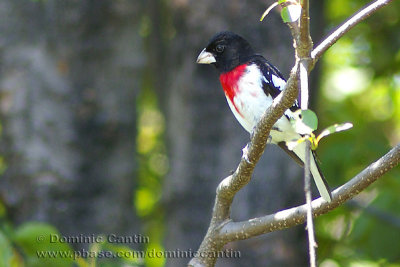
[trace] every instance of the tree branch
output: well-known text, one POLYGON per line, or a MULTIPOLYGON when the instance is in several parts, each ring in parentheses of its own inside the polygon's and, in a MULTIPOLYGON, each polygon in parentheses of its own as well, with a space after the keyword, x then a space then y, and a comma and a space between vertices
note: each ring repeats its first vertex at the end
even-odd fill
POLYGON ((309 58, 313 45, 310 33, 310 27, 309 6, 309 1, 307 0, 301 0, 301 6, 302 10, 299 22, 299 28, 298 45, 296 50, 297 50, 299 58, 309 58))
POLYGON ((372 2, 368 5, 357 12, 349 19, 340 26, 332 33, 321 42, 311 53, 311 57, 313 60, 313 65, 315 64, 324 52, 341 38, 345 34, 362 21, 367 18, 381 8, 389 4, 392 0, 377 0, 372 2))
MULTIPOLYGON (((332 192, 332 202, 327 202, 321 198, 316 199, 312 202, 313 216, 317 217, 334 209, 351 199, 377 180, 387 172, 396 166, 400 163, 400 144, 399 144, 378 160, 370 165, 345 184, 338 188, 332 192)), ((306 204, 296 207, 277 212, 269 215, 240 222, 230 222, 223 226, 219 231, 222 239, 228 242, 245 239, 270 232, 292 227, 296 225, 304 223, 306 219, 306 204)))
MULTIPOLYGON (((309 89, 308 76, 311 59, 311 52, 313 45, 312 39, 310 33, 309 0, 300 0, 302 10, 299 22, 299 35, 296 53, 299 61, 300 83, 300 103, 301 109, 306 110, 308 109, 309 97, 309 89)), ((304 188, 307 211, 307 229, 309 248, 309 253, 310 267, 316 267, 316 244, 314 232, 314 227, 312 213, 312 207, 311 203, 312 199, 311 186, 310 157, 310 141, 306 139, 304 166, 304 188)))
POLYGON ((268 139, 270 130, 275 123, 284 113, 288 108, 292 106, 298 94, 298 77, 299 71, 298 64, 295 64, 285 88, 286 88, 273 102, 271 106, 265 111, 260 121, 255 128, 250 142, 243 150, 243 155, 238 167, 234 173, 226 178, 219 184, 216 194, 216 198, 213 209, 211 222, 205 237, 201 244, 196 257, 190 261, 188 266, 198 267, 201 266, 214 266, 216 259, 216 255, 209 252, 216 252, 221 250, 226 243, 219 233, 220 228, 230 222, 230 206, 236 193, 247 184, 250 180, 256 164, 264 152, 268 139), (201 255, 209 255, 206 257, 201 257, 201 255))
MULTIPOLYGON (((246 239, 263 234, 292 227, 304 223, 306 220, 307 209, 306 204, 277 212, 273 214, 251 219, 246 221, 236 222, 226 219, 221 222, 214 217, 206 236, 201 245, 198 255, 213 252, 221 251, 225 244, 234 241, 246 239)), ((326 213, 336 208, 351 199, 400 163, 400 144, 399 144, 378 160, 370 165, 345 184, 338 188, 332 192, 332 202, 327 202, 321 198, 316 199, 312 202, 313 216, 317 217, 326 213)), ((189 266, 213 266, 217 258, 209 257, 199 257, 194 258, 190 261, 189 266)), ((227 208, 218 200, 221 198, 221 191, 217 190, 217 197, 213 214, 218 210, 227 208)))

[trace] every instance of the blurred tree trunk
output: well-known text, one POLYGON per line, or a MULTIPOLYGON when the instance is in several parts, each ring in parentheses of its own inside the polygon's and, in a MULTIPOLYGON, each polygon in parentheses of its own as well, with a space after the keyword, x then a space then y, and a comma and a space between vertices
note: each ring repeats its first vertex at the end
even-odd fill
POLYGON ((81 1, 47 1, 5 0, 0 3, 0 48, 1 72, 0 77, 1 99, 1 121, 3 128, 1 147, 8 167, 1 180, 1 193, 11 211, 10 215, 15 222, 20 223, 29 220, 37 220, 52 223, 65 234, 107 233, 126 234, 138 229, 138 221, 132 210, 132 191, 135 185, 135 136, 136 128, 135 104, 141 73, 145 60, 142 53, 139 23, 142 2, 101 0, 81 1))
MULTIPOLYGON (((167 136, 171 165, 171 170, 165 182, 164 198, 168 213, 165 245, 167 250, 196 250, 200 243, 207 229, 218 183, 236 168, 241 156, 241 150, 249 139, 247 134, 235 120, 229 109, 219 84, 217 73, 212 67, 196 65, 195 61, 198 54, 204 47, 212 35, 221 30, 230 30, 245 36, 259 52, 276 64, 286 76, 294 61, 292 43, 289 31, 275 12, 271 13, 263 23, 259 23, 259 17, 266 7, 263 1, 244 2, 240 1, 171 1, 169 8, 173 18, 174 34, 170 41, 164 68, 168 78, 159 89, 167 122, 167 136)), ((271 212, 303 202, 302 171, 285 153, 273 146, 269 146, 257 168, 253 180, 235 199, 232 214, 234 220, 246 219, 271 212)), ((220 259, 216 266, 307 266, 306 240, 303 226, 240 242, 229 244, 227 248, 241 251, 241 259, 220 259)), ((169 259, 166 266, 183 266, 190 259, 169 259)), ((168 29, 159 26, 158 33, 168 33, 168 29)), ((158 9, 166 9, 158 1, 158 9)), ((156 55, 157 46, 153 46, 153 51, 156 55)), ((161 45, 163 50, 167 45, 161 45)))

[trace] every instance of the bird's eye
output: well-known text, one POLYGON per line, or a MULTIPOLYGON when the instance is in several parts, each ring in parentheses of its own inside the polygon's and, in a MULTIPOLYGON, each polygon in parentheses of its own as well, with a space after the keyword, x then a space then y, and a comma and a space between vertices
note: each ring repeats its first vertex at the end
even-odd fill
POLYGON ((224 46, 222 45, 217 45, 215 49, 216 51, 216 52, 220 53, 224 51, 224 46))

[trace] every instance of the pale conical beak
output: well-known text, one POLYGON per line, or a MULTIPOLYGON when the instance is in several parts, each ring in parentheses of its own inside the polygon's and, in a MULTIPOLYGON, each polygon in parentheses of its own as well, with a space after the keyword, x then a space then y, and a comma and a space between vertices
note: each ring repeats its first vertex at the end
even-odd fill
POLYGON ((213 54, 209 52, 206 52, 204 48, 201 53, 199 55, 196 62, 199 64, 209 64, 217 62, 213 54))

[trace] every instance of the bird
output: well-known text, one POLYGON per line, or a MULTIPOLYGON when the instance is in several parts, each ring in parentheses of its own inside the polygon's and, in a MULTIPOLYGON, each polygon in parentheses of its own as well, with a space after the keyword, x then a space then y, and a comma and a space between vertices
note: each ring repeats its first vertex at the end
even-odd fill
MULTIPOLYGON (((212 37, 207 45, 201 52, 197 58, 197 63, 202 64, 210 64, 214 65, 219 73, 219 79, 227 101, 232 112, 237 120, 245 130, 251 134, 264 112, 272 103, 275 98, 285 89, 286 81, 281 72, 261 55, 255 53, 252 47, 244 38, 237 34, 229 31, 223 31, 212 37)), ((299 165, 304 166, 305 156, 305 142, 300 143, 292 150, 289 149, 286 142, 300 139, 303 136, 296 132, 290 120, 294 117, 294 113, 299 107, 297 99, 294 103, 274 125, 271 130, 268 142, 279 146, 295 160, 299 165)), ((328 184, 323 175, 316 160, 316 156, 314 152, 310 152, 310 170, 318 190, 323 199, 330 203, 332 197, 328 184)))

